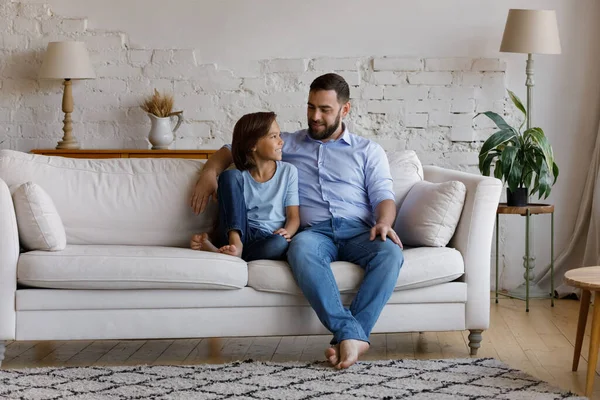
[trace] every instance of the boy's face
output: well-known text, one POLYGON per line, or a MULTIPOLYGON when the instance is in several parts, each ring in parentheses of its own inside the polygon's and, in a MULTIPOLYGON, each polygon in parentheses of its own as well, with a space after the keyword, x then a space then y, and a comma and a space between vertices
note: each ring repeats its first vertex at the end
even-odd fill
POLYGON ((274 120, 269 130, 268 134, 260 138, 253 150, 254 158, 258 159, 278 161, 282 159, 282 149, 284 141, 281 138, 279 124, 274 120))

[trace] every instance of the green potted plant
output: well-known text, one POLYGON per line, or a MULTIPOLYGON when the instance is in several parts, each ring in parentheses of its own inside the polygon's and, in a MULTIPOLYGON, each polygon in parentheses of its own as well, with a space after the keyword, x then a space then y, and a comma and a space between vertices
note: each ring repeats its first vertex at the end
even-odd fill
POLYGON ((533 127, 521 132, 527 118, 527 112, 521 101, 512 91, 508 90, 509 96, 516 108, 522 112, 524 117, 523 121, 518 128, 511 127, 498 113, 490 111, 477 114, 474 119, 483 114, 492 120, 499 130, 490 136, 484 143, 479 154, 479 169, 483 175, 490 175, 492 163, 495 163, 494 176, 507 184, 507 205, 512 206, 524 206, 528 204, 528 197, 537 193, 540 199, 547 199, 559 174, 559 168, 555 162, 552 149, 542 129, 538 127, 533 127))

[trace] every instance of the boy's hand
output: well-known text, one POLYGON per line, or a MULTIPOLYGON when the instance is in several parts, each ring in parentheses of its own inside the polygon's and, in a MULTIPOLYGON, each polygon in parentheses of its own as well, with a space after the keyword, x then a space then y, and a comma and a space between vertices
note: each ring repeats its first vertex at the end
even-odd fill
POLYGON ((282 236, 289 242, 291 241, 291 237, 285 228, 281 228, 272 233, 277 234, 282 236))
POLYGON ((190 205, 196 215, 204 211, 208 203, 210 197, 212 196, 213 200, 217 201, 217 188, 218 186, 216 174, 212 171, 207 170, 203 170, 200 174, 199 178, 196 183, 192 194, 190 198, 190 205))

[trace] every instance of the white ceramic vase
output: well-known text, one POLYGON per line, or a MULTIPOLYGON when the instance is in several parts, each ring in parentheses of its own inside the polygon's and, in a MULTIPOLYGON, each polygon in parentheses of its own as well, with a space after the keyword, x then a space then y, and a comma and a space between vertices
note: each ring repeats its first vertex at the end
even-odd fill
POLYGON ((180 113, 167 117, 158 117, 152 114, 148 113, 151 121, 151 127, 148 139, 152 145, 152 149, 168 149, 175 137, 175 133, 180 126, 183 120, 182 114, 180 113), (177 117, 177 121, 174 128, 172 128, 172 118, 177 117))

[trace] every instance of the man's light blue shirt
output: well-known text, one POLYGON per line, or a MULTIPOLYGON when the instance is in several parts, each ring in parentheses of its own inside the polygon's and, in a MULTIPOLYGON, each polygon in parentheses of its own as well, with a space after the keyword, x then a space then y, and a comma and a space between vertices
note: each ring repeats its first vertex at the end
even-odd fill
POLYGON ((309 226, 332 218, 358 219, 369 225, 375 225, 375 210, 381 201, 389 199, 394 200, 393 183, 386 154, 380 145, 368 139, 352 134, 345 128, 338 140, 325 142, 312 139, 306 129, 293 133, 282 133, 281 136, 284 141, 283 160, 296 166, 298 173, 301 226, 309 226))

